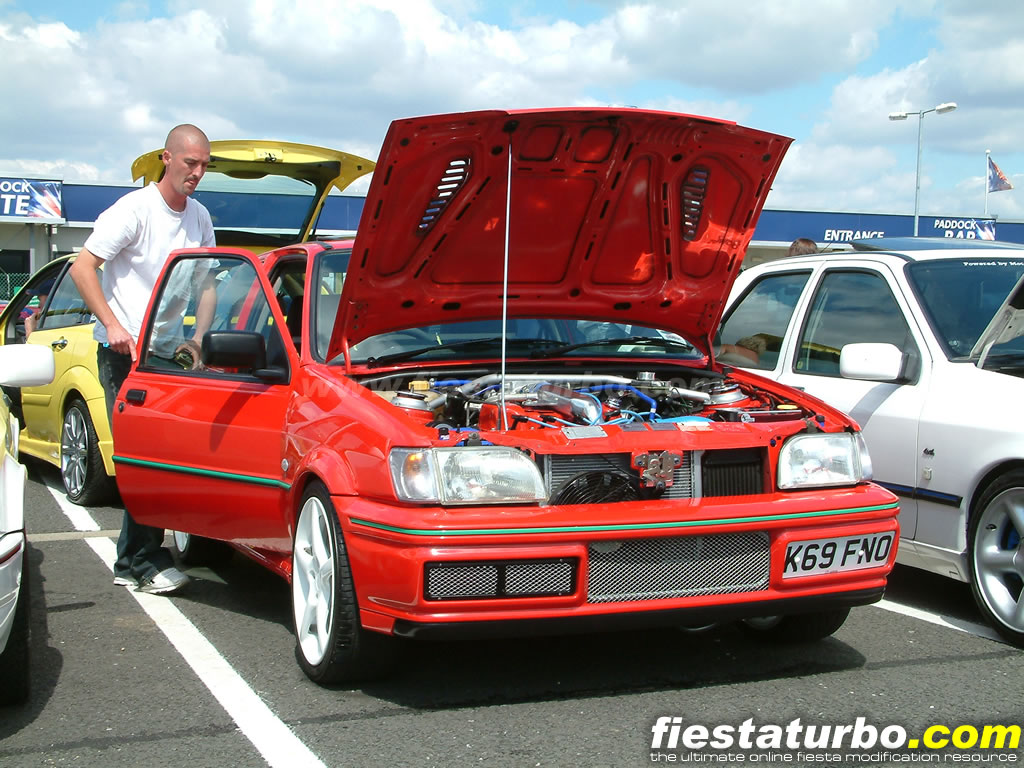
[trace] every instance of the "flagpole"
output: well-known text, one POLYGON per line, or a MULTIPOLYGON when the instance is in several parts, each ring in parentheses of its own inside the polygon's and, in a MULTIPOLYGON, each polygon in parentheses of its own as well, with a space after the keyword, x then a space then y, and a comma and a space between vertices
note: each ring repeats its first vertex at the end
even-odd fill
POLYGON ((988 218, 988 205, 989 183, 989 174, 990 150, 986 149, 986 155, 985 172, 983 176, 983 180, 985 191, 984 216, 988 218))

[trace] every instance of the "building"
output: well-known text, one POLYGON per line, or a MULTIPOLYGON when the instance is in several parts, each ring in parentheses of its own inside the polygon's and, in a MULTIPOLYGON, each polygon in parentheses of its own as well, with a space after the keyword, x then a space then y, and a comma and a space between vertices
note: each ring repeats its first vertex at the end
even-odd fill
MULTIPOLYGON (((0 177, 0 300, 9 298, 27 276, 54 257, 78 250, 83 245, 97 216, 120 196, 137 187, 89 184, 73 184, 44 179, 0 177)), ((744 261, 747 266, 783 256, 790 243, 798 237, 809 237, 821 248, 843 248, 850 240, 883 237, 910 237, 913 232, 913 215, 764 209, 744 261)), ((922 236, 970 239, 995 239, 1024 245, 1024 222, 998 221, 992 218, 952 216, 919 216, 919 231, 922 236)), ((216 227, 275 229, 275 213, 280 209, 263 195, 209 192, 205 195, 230 198, 230 204, 217 207, 226 212, 214 220, 216 227)), ((357 196, 330 195, 320 216, 318 231, 341 236, 355 232, 365 199, 357 196)))

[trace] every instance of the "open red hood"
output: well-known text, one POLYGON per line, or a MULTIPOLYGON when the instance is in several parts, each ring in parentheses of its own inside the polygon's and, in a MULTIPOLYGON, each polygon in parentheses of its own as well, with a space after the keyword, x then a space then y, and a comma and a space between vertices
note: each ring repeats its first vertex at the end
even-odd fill
POLYGON ((675 331, 706 350, 790 139, 709 118, 641 109, 588 109, 489 111, 404 119, 393 122, 382 147, 361 218, 330 347, 330 357, 372 335, 404 328, 500 317, 508 229, 508 317, 569 317, 629 323, 675 331))

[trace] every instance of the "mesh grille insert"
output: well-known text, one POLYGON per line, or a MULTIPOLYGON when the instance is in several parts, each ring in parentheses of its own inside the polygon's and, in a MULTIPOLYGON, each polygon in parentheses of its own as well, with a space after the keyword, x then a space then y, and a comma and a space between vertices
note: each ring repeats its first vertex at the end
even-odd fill
POLYGON ((624 602, 668 599, 678 597, 760 591, 768 587, 770 558, 769 535, 763 532, 742 533, 629 540, 620 542, 595 542, 590 545, 587 593, 588 602, 624 602))
POLYGON ((551 560, 528 560, 473 562, 435 562, 425 564, 425 600, 484 599, 569 595, 575 591, 576 582, 577 560, 573 558, 560 558, 551 560))

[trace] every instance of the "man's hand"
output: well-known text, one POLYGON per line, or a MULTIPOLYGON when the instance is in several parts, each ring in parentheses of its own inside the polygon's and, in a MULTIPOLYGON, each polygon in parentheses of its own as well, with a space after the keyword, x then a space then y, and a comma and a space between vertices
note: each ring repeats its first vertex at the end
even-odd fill
POLYGON ((109 348, 121 354, 128 354, 134 363, 137 359, 137 352, 134 339, 115 319, 106 328, 108 343, 109 348))
POLYGON ((35 309, 24 319, 24 328, 26 337, 36 329, 38 322, 40 311, 39 309, 35 309))
POLYGON ((190 357, 192 361, 190 370, 198 370, 202 368, 201 357, 201 346, 193 339, 185 341, 176 348, 175 353, 175 359, 179 359, 178 357, 182 352, 186 352, 190 357))

